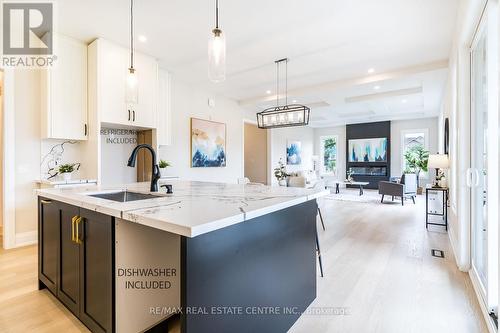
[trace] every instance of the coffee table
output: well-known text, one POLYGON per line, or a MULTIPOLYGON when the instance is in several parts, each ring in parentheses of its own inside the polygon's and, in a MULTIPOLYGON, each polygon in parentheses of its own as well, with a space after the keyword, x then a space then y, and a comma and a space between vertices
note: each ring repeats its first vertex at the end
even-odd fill
POLYGON ((350 185, 359 186, 359 194, 361 197, 364 193, 363 188, 363 186, 369 185, 369 182, 365 182, 351 181, 343 180, 345 181, 336 181, 336 188, 335 192, 336 194, 340 193, 339 186, 341 184, 350 185))

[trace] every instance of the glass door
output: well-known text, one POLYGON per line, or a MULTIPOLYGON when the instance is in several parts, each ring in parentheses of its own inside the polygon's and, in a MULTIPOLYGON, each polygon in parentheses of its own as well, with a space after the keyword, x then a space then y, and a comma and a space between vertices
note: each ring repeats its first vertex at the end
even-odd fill
POLYGON ((487 61, 488 60, 486 39, 487 29, 482 29, 473 48, 471 53, 472 67, 472 97, 471 130, 471 175, 470 177, 472 185, 471 197, 472 219, 472 263, 480 280, 484 292, 487 287, 487 241, 488 235, 487 220, 487 202, 486 198, 487 190, 487 138, 486 138, 488 123, 488 100, 487 96, 488 90, 487 84, 488 80, 487 61))
POLYGON ((493 146, 497 147, 491 128, 493 124, 491 118, 494 112, 498 112, 498 55, 496 38, 497 34, 496 19, 496 12, 492 6, 488 6, 485 11, 471 47, 471 161, 468 176, 468 183, 471 188, 471 252, 473 273, 479 282, 483 301, 490 311, 496 311, 498 303, 498 220, 492 216, 491 212, 499 210, 497 206, 488 202, 493 190, 489 184, 498 172, 492 163, 497 157, 491 154, 493 146))

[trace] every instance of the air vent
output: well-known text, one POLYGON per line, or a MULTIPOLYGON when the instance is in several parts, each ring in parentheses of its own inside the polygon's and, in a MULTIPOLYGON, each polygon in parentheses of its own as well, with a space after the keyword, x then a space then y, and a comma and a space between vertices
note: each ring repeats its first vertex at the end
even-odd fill
POLYGON ((431 254, 433 257, 444 258, 444 252, 443 250, 433 249, 431 250, 431 254))

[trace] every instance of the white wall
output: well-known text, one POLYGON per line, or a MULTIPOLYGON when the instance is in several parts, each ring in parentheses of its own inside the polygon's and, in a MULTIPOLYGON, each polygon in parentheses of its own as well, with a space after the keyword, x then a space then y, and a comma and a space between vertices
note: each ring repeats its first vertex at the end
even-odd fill
MULTIPOLYGON (((280 157, 285 165, 286 163, 286 153, 287 141, 301 141, 302 157, 302 165, 286 165, 287 172, 294 172, 302 170, 312 170, 312 156, 314 153, 314 129, 309 127, 290 127, 288 128, 279 128, 270 130, 269 136, 270 138, 270 171, 272 172, 275 167, 277 167, 280 157)), ((271 177, 273 185, 278 183, 273 173, 271 177)))
MULTIPOLYGON (((408 120, 403 120, 391 121, 391 176, 401 176, 402 172, 402 155, 401 148, 402 140, 401 136, 403 131, 415 129, 426 129, 429 134, 429 149, 432 153, 436 153, 438 149, 438 117, 428 118, 408 120)), ((327 136, 334 135, 338 136, 338 176, 342 178, 346 173, 346 126, 335 126, 337 127, 317 128, 314 131, 314 154, 320 156, 321 150, 321 136, 327 136)), ((428 174, 433 175, 433 169, 428 174)))
POLYGON ((34 232, 37 228, 37 204, 36 197, 33 191, 35 188, 35 180, 39 179, 40 175, 40 151, 41 147, 40 140, 40 78, 39 71, 33 70, 17 70, 15 73, 14 100, 15 98, 14 110, 15 122, 15 143, 6 142, 7 145, 15 144, 15 201, 16 205, 15 212, 15 231, 16 235, 28 232, 34 232))
POLYGON ((100 136, 101 142, 101 184, 105 186, 108 185, 127 184, 137 182, 137 166, 132 168, 126 165, 132 151, 137 145, 137 133, 135 130, 108 128, 101 128, 101 132, 100 136))
POLYGON ((173 165, 166 170, 169 175, 174 175, 186 180, 215 181, 234 183, 243 176, 243 119, 254 120, 255 116, 247 113, 234 101, 222 97, 216 96, 180 81, 174 77, 172 81, 172 144, 167 146, 161 146, 159 150, 159 157, 169 162, 173 165), (192 117, 221 122, 226 124, 226 167, 220 168, 191 168, 190 143, 190 117, 192 117), (208 107, 208 98, 214 98, 216 107, 208 107))
MULTIPOLYGON (((405 120, 401 120, 391 121, 391 176, 401 176, 403 172, 402 167, 403 158, 402 153, 402 132, 410 130, 425 130, 426 134, 428 134, 428 148, 431 154, 436 154, 438 151, 438 117, 431 117, 433 118, 428 118, 405 120)), ((434 174, 435 174, 435 169, 430 169, 427 178, 421 177, 421 185, 431 182, 434 174)))
POLYGON ((322 128, 316 128, 314 131, 314 135, 315 149, 314 147, 315 154, 321 158, 321 136, 327 136, 334 135, 338 136, 337 147, 337 174, 340 179, 344 179, 346 174, 346 125, 341 126, 322 128))

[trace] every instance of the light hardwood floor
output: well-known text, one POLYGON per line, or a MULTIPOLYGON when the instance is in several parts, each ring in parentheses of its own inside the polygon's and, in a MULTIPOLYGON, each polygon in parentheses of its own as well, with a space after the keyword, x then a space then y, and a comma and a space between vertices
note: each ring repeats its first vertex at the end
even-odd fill
MULTIPOLYGON (((371 203, 344 202, 325 199, 319 203, 327 228, 325 232, 318 226, 325 274, 325 278, 318 278, 318 297, 310 307, 334 307, 345 308, 349 315, 303 315, 292 328, 290 332, 323 332, 356 333, 360 332, 401 333, 466 333, 487 332, 468 274, 459 271, 455 263, 447 235, 440 226, 427 232, 425 228, 425 196, 418 196, 416 206, 410 201, 401 206, 400 202, 381 204, 377 202, 371 203), (445 250, 445 259, 432 257, 430 252, 432 248, 445 250)), ((365 195, 379 196, 372 191, 365 191, 365 195)))
MULTIPOLYGON (((318 277, 318 296, 309 309, 326 308, 346 309, 348 315, 303 315, 289 331, 296 333, 324 332, 355 333, 361 332, 400 333, 408 332, 415 333, 447 332, 464 333, 487 332, 468 275, 459 271, 454 263, 447 235, 441 232, 426 232, 424 224, 424 206, 423 197, 419 197, 416 205, 409 203, 403 207, 399 204, 384 204, 345 202, 324 199, 320 204, 327 230, 322 231, 318 222, 325 274, 324 278, 318 277), (430 248, 444 249, 446 259, 433 258, 430 254, 430 248)), ((0 332, 10 333, 27 332, 89 332, 78 320, 46 290, 37 291, 37 252, 36 245, 8 251, 0 250, 0 332)))

